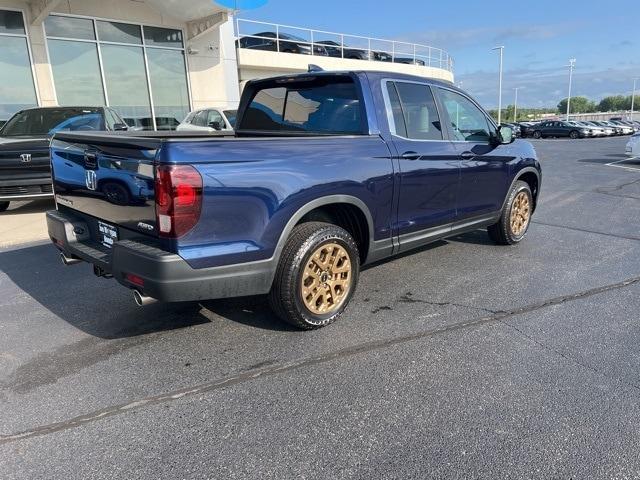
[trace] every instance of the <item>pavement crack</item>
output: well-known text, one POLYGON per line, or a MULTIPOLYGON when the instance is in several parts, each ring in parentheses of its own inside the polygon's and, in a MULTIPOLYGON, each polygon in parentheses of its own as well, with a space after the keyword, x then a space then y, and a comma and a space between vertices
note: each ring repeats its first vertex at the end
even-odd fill
POLYGON ((399 297, 398 302, 403 303, 417 303, 430 305, 435 306, 451 306, 464 308, 481 311, 491 314, 495 314, 506 313, 502 310, 494 310, 487 308, 447 301, 432 301, 424 299, 415 298, 411 292, 407 292, 404 296, 399 297))
POLYGON ((532 220, 531 224, 532 223, 545 226, 558 228, 571 230, 580 232, 606 236, 616 238, 628 240, 640 241, 640 237, 629 235, 623 235, 603 232, 586 229, 577 227, 573 227, 565 225, 561 225, 548 223, 535 220, 532 220))
POLYGON ((115 416, 146 407, 173 401, 218 390, 257 379, 330 362, 415 341, 469 328, 495 323, 503 323, 504 319, 526 313, 631 286, 640 283, 640 275, 620 282, 599 287, 572 294, 556 297, 511 310, 499 312, 486 316, 395 338, 367 342, 324 354, 278 364, 271 364, 212 381, 120 404, 107 407, 63 421, 39 426, 16 433, 0 434, 0 445, 6 444, 80 427, 102 419, 115 416))

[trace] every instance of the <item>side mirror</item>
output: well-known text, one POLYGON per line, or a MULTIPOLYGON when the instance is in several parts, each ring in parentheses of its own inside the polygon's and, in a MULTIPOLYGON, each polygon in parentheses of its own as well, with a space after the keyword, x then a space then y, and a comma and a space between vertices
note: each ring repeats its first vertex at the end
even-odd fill
POLYGON ((508 144, 513 143, 514 140, 515 142, 515 136, 512 128, 507 126, 500 126, 499 129, 500 144, 508 144))
POLYGON ((116 131, 127 131, 129 127, 128 126, 127 124, 123 123, 115 123, 113 126, 113 130, 116 131))
POLYGON ((213 121, 209 123, 209 127, 214 129, 215 130, 222 130, 222 126, 219 121, 213 121))

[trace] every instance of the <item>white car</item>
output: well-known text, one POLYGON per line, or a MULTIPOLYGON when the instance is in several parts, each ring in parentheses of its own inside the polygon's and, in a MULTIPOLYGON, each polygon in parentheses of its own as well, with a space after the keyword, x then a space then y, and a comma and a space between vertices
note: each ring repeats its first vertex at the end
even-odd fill
POLYGON ((237 110, 216 108, 206 108, 204 109, 196 110, 188 114, 186 118, 176 127, 177 131, 202 131, 206 132, 225 131, 232 131, 234 127, 237 110))
POLYGON ((640 157, 640 133, 635 133, 629 140, 626 146, 625 151, 626 154, 633 157, 640 157))

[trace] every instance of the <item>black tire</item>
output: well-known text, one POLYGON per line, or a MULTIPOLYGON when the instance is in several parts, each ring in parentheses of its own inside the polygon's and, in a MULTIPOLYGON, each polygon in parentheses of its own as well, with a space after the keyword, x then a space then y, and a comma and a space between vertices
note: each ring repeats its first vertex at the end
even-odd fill
POLYGON ((3 212, 7 210, 10 204, 10 202, 6 201, 2 202, 0 202, 0 212, 3 212))
POLYGON ((570 132, 569 137, 574 140, 579 138, 579 132, 575 130, 574 130, 570 132))
POLYGON ((540 131, 534 131, 533 134, 533 138, 538 139, 539 139, 543 136, 542 135, 540 131))
POLYGON ((269 302, 274 312, 284 321, 300 329, 308 330, 320 328, 332 323, 340 317, 349 303, 357 286, 360 264, 358 246, 350 234, 343 229, 333 224, 321 222, 308 222, 295 227, 287 241, 281 255, 269 297, 269 302), (331 243, 339 244, 347 253, 350 261, 350 273, 348 290, 336 309, 324 314, 317 314, 313 312, 306 306, 302 297, 302 285, 304 270, 314 253, 321 247, 331 243))
POLYGON ((519 243, 525 236, 530 225, 533 206, 533 197, 529 185, 523 181, 516 181, 514 185, 509 193, 501 214, 500 220, 496 224, 489 226, 487 230, 490 238, 497 244, 502 245, 513 245, 519 243), (527 196, 529 208, 528 217, 523 231, 514 234, 511 225, 511 215, 515 200, 522 192, 527 196))

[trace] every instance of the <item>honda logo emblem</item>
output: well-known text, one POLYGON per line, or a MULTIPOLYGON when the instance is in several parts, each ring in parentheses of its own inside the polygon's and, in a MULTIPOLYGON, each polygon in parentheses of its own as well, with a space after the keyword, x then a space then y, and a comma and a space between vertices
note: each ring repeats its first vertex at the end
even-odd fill
POLYGON ((21 154, 20 157, 22 163, 30 163, 32 159, 32 155, 28 153, 23 153, 25 154, 21 154))
POLYGON ((95 191, 97 188, 97 176, 95 171, 93 170, 86 170, 85 173, 85 179, 86 187, 90 190, 95 191))

